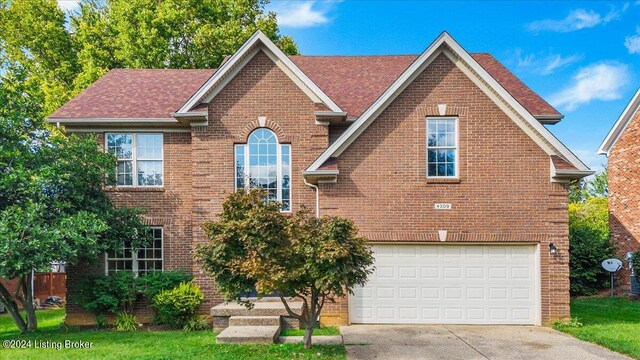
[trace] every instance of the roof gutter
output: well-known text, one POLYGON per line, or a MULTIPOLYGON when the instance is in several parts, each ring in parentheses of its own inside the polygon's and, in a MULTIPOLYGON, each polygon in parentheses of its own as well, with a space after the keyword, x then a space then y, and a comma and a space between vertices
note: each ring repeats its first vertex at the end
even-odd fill
POLYGON ((556 124, 561 121, 564 117, 564 115, 560 114, 556 115, 533 115, 533 117, 541 123, 544 124, 550 124, 548 125, 556 124))

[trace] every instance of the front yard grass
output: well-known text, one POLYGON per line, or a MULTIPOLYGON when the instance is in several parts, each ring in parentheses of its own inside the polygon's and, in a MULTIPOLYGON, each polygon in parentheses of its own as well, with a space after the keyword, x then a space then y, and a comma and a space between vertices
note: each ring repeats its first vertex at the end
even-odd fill
POLYGON ((576 327, 554 325, 555 328, 583 340, 595 343, 617 352, 625 354, 636 359, 640 359, 640 302, 621 298, 583 298, 571 300, 571 318, 578 318, 583 325, 576 327))
POLYGON ((306 351, 301 344, 249 345, 215 344, 215 334, 211 331, 153 331, 119 332, 104 330, 87 330, 69 329, 62 326, 64 318, 64 309, 37 311, 39 323, 39 331, 32 334, 20 334, 8 315, 0 315, 0 341, 9 340, 22 340, 31 341, 31 349, 12 349, 0 348, 1 359, 6 353, 7 358, 20 359, 41 359, 45 358, 68 359, 228 359, 345 359, 345 351, 343 345, 314 345, 312 349, 306 351), (63 342, 68 340, 72 342, 92 342, 91 349, 63 349, 59 351, 54 348, 44 349, 36 349, 34 345, 48 342, 63 342))
MULTIPOLYGON (((314 329, 313 334, 315 336, 340 335, 340 330, 336 327, 318 327, 314 329)), ((287 329, 281 331, 280 336, 303 336, 305 331, 304 329, 287 329)))

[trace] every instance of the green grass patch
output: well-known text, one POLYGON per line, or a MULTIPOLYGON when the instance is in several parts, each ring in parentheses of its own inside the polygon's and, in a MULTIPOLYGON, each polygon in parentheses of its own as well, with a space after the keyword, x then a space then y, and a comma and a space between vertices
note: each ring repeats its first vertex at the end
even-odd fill
MULTIPOLYGON (((313 336, 317 336, 340 335, 340 330, 336 327, 319 327, 314 329, 313 336)), ((281 331, 280 336, 303 336, 305 331, 304 329, 287 329, 281 331)))
POLYGON ((580 339, 598 344, 614 351, 626 354, 636 359, 640 359, 640 302, 621 298, 583 298, 571 301, 571 317, 578 320, 581 326, 553 325, 556 329, 572 335, 580 339))
POLYGON ((67 329, 62 326, 64 319, 64 309, 38 311, 39 331, 31 334, 20 334, 8 315, 0 315, 0 341, 9 340, 30 341, 31 348, 19 349, 1 349, 0 353, 14 359, 41 359, 45 358, 66 359, 267 359, 345 359, 345 350, 343 345, 315 345, 311 350, 305 350, 301 344, 247 345, 216 344, 213 331, 153 331, 119 332, 104 330, 89 330, 67 329), (64 343, 65 341, 91 343, 91 349, 68 349, 42 348, 46 344, 57 343, 64 343), (36 344, 41 347, 36 349, 36 344))

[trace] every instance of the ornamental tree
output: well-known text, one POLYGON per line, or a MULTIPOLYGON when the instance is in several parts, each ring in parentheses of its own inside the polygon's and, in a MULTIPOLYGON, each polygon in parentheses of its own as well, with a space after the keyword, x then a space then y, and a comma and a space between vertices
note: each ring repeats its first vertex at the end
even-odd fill
POLYGON ((357 230, 351 220, 338 217, 314 217, 306 208, 291 216, 281 213, 279 203, 265 201, 265 192, 253 190, 247 193, 240 191, 229 195, 223 204, 223 210, 218 220, 205 223, 203 228, 210 241, 197 247, 195 256, 209 276, 213 278, 226 301, 235 301, 252 306, 241 298, 254 289, 258 291, 258 298, 268 294, 275 294, 280 298, 290 316, 298 319, 305 329, 304 346, 309 349, 312 344, 312 332, 318 323, 318 319, 325 304, 353 292, 354 287, 364 285, 372 272, 373 256, 365 238, 357 236, 357 230), (288 303, 292 301, 303 301, 302 313, 296 313, 288 303))
POLYGON ((113 170, 116 164, 113 156, 100 151, 95 136, 63 136, 55 129, 50 129, 44 124, 42 112, 42 94, 23 67, 9 66, 0 79, 0 278, 17 278, 19 286, 14 295, 0 284, 0 301, 7 309, 21 332, 35 330, 37 325, 33 303, 32 271, 49 271, 52 262, 63 261, 71 265, 84 261, 96 261, 98 254, 121 247, 123 241, 132 241, 133 248, 144 245, 150 240, 145 226, 139 216, 140 210, 115 207, 103 189, 105 184, 114 184, 113 170), (22 317, 18 310, 18 301, 26 311, 26 318, 22 317))

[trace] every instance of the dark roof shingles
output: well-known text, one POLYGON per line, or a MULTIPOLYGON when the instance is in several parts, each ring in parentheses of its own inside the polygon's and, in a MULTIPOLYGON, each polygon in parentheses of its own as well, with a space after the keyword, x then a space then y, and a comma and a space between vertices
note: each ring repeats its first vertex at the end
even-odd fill
MULTIPOLYGON (((109 72, 80 94, 52 114, 49 118, 171 118, 171 113, 178 110, 214 73, 215 69, 195 70, 137 70, 117 69, 109 72)), ((390 55, 386 56, 292 56, 291 59, 312 81, 347 113, 349 117, 358 117, 390 86, 417 57, 417 55, 390 55)), ((524 84, 512 73, 489 54, 471 54, 475 60, 527 110, 534 115, 561 116, 559 112, 524 84)))
POLYGON ((211 76, 215 71, 214 69, 192 70, 162 69, 115 69, 110 71, 85 90, 52 114, 50 118, 171 118, 171 113, 177 111, 211 76))

